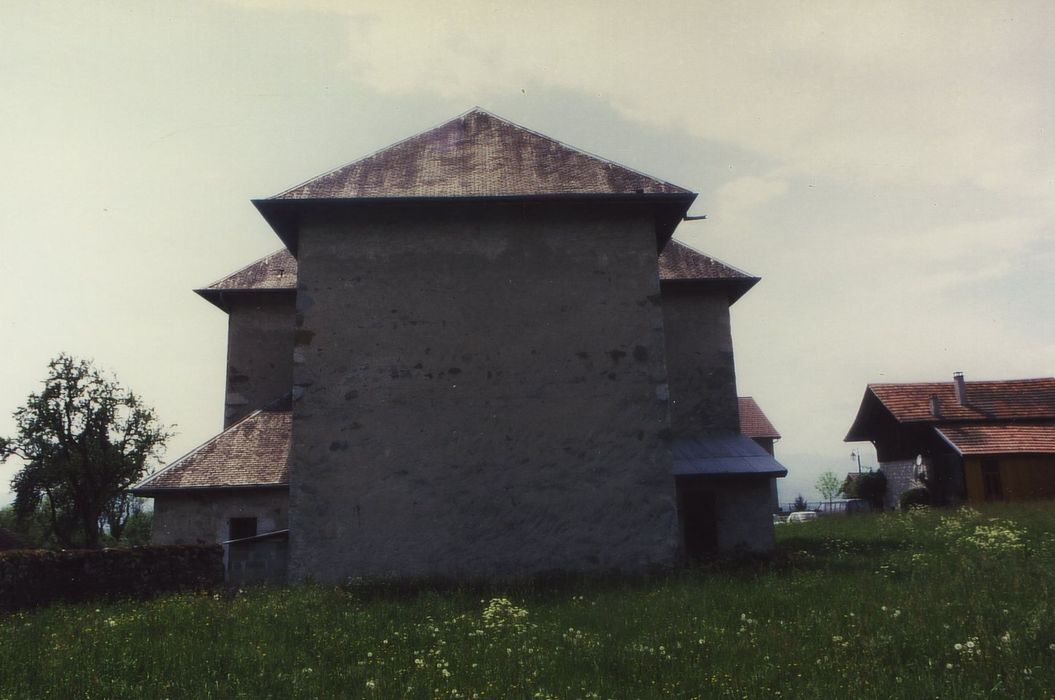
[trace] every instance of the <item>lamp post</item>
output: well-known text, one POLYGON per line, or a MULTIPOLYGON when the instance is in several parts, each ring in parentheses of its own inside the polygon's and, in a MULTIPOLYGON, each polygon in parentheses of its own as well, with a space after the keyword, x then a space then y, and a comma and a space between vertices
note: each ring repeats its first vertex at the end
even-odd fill
POLYGON ((862 473, 862 470, 859 451, 855 450, 852 450, 850 456, 852 461, 856 461, 859 475, 862 473))

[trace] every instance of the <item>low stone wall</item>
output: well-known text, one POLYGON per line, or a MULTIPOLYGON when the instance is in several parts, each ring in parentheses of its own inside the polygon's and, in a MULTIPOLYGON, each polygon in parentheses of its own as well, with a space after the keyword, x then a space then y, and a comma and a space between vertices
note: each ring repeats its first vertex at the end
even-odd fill
POLYGON ((916 465, 914 459, 883 462, 879 466, 887 478, 887 487, 884 502, 884 508, 888 510, 896 510, 899 505, 899 499, 902 493, 909 489, 920 485, 916 478, 916 465))
POLYGON ((229 584, 236 585, 271 584, 284 584, 287 578, 288 558, 288 536, 261 538, 233 542, 228 544, 227 561, 227 580, 229 584))
POLYGON ((52 551, 46 550, 16 550, 0 553, 0 610, 11 610, 48 604, 59 601, 74 602, 103 598, 146 598, 165 592, 208 589, 223 584, 222 548, 218 545, 204 546, 155 546, 126 549, 52 551))
POLYGON ((772 551, 775 545, 772 511, 770 501, 770 485, 773 480, 765 477, 745 477, 716 478, 713 482, 718 501, 718 546, 720 551, 764 553, 772 551))

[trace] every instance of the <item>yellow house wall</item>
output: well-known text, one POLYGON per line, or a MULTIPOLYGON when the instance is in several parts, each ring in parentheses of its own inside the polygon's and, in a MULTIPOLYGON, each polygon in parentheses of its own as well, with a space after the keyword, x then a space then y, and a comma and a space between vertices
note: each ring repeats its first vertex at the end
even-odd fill
MULTIPOLYGON (((1016 501, 1046 498, 1055 498, 1055 455, 1024 455, 1022 456, 995 456, 1000 465, 1000 476, 1005 500, 1016 501)), ((982 457, 966 457, 964 464, 968 502, 973 505, 979 505, 985 503, 981 469, 982 457)))

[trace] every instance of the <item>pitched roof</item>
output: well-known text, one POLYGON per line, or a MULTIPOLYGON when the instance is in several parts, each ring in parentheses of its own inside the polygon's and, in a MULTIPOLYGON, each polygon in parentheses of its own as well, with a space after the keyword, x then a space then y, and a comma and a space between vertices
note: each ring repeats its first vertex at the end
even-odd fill
POLYGON ((696 197, 696 193, 585 152, 476 108, 454 119, 266 199, 252 200, 256 207, 291 251, 297 251, 301 223, 310 211, 330 215, 334 207, 399 205, 437 206, 483 200, 600 200, 648 207, 659 245, 668 239, 696 197))
POLYGON ((291 439, 292 414, 288 401, 274 407, 257 410, 231 426, 215 437, 134 487, 133 492, 144 495, 175 490, 228 488, 277 487, 288 485, 288 470, 291 439))
POLYGON ((1055 425, 987 424, 960 424, 951 426, 939 426, 934 429, 961 455, 1032 454, 1055 454, 1055 425))
POLYGON ((663 248, 658 261, 661 282, 682 284, 689 283, 711 285, 720 285, 728 291, 730 303, 733 303, 756 284, 760 279, 701 252, 679 241, 670 239, 663 248))
POLYGON ((287 249, 283 248, 270 254, 211 284, 206 287, 194 290, 198 294, 221 309, 228 310, 227 297, 230 293, 241 293, 249 291, 260 292, 287 292, 295 289, 298 270, 297 260, 287 249))
POLYGON ((954 382, 898 384, 869 384, 868 388, 899 422, 933 422, 956 421, 1055 419, 1055 377, 1029 379, 993 381, 966 381, 966 406, 957 401, 954 382), (931 397, 937 397, 938 416, 931 412, 931 397))
POLYGON ((763 438, 780 439, 781 436, 752 397, 738 397, 738 403, 741 434, 751 438, 763 438))
POLYGON ((295 287, 297 275, 297 261, 288 250, 282 248, 207 286, 203 290, 286 289, 295 287))
MULTIPOLYGON (((213 303, 223 308, 221 292, 295 290, 297 281, 298 261, 287 249, 283 248, 270 254, 206 287, 195 291, 213 303)), ((746 285, 736 298, 756 283, 759 279, 672 239, 665 247, 658 260, 661 279, 665 281, 726 281, 742 283, 746 285)))
POLYGON ((582 151, 498 117, 478 107, 447 122, 282 192, 270 199, 314 199, 525 196, 583 194, 668 194, 693 195, 690 191, 582 151))

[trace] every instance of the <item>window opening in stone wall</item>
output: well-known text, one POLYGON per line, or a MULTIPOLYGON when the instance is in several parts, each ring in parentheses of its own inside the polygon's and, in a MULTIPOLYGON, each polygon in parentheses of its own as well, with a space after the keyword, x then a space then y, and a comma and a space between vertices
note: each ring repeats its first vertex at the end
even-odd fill
POLYGON ((257 536, 257 518, 253 517, 237 517, 229 519, 229 525, 228 540, 236 540, 257 536))

